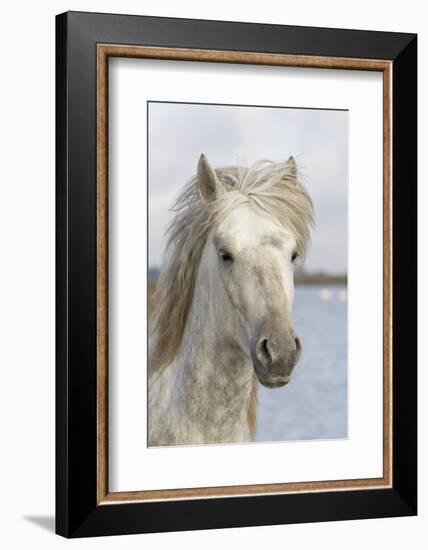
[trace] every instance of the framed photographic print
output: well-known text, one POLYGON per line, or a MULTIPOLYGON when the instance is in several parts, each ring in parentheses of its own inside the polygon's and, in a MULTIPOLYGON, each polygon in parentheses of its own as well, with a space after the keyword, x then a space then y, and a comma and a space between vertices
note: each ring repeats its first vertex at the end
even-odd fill
POLYGON ((69 12, 56 17, 57 225, 56 517, 58 534, 73 537, 414 515, 417 509, 416 386, 416 35, 408 34, 69 12))

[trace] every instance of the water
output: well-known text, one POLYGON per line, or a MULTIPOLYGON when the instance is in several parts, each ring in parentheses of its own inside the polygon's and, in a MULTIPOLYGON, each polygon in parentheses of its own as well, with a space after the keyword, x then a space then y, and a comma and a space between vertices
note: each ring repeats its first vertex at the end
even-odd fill
POLYGON ((259 404, 257 422, 256 441, 278 441, 343 438, 347 436, 347 306, 345 286, 301 286, 296 288, 293 314, 294 326, 302 342, 303 354, 288 385, 278 389, 268 389, 259 385, 259 404))

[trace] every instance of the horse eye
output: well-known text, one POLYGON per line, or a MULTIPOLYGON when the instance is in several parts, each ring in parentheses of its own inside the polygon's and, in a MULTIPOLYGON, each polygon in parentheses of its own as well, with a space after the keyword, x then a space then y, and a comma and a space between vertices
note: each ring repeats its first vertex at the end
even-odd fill
POLYGON ((298 257, 298 253, 296 252, 294 252, 291 257, 291 262, 294 263, 296 262, 294 261, 296 261, 298 257))
POLYGON ((223 249, 220 249, 219 253, 221 258, 223 262, 228 263, 232 263, 233 261, 233 257, 230 253, 223 249))

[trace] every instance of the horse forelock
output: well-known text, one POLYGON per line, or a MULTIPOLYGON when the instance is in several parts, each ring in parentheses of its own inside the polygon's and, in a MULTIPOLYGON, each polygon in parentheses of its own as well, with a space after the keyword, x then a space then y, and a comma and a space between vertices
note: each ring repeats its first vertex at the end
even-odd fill
POLYGON ((311 200, 305 188, 292 172, 286 162, 260 161, 249 168, 233 167, 215 169, 217 176, 227 190, 218 200, 214 200, 208 207, 201 203, 196 176, 192 178, 177 197, 173 207, 176 214, 168 228, 164 266, 156 286, 155 310, 151 320, 151 347, 149 361, 149 374, 164 368, 172 363, 181 345, 190 308, 192 303, 196 278, 203 251, 209 234, 233 209, 240 205, 248 203, 252 208, 270 216, 295 235, 299 255, 304 259, 310 242, 310 229, 313 222, 313 209, 311 200))

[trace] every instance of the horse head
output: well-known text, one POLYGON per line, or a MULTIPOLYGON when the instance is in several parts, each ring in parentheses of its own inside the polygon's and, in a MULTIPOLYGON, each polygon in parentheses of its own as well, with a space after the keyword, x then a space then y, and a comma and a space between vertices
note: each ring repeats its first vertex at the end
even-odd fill
POLYGON ((206 244, 213 272, 231 307, 236 311, 241 329, 240 339, 252 361, 254 371, 260 383, 269 388, 275 388, 287 384, 301 355, 302 347, 292 323, 292 310, 294 294, 294 265, 299 258, 304 256, 309 237, 309 226, 312 220, 312 205, 309 197, 298 181, 296 164, 293 157, 282 163, 264 162, 250 172, 242 173, 230 171, 213 170, 203 154, 198 162, 197 181, 200 198, 212 221, 212 229, 206 244))

